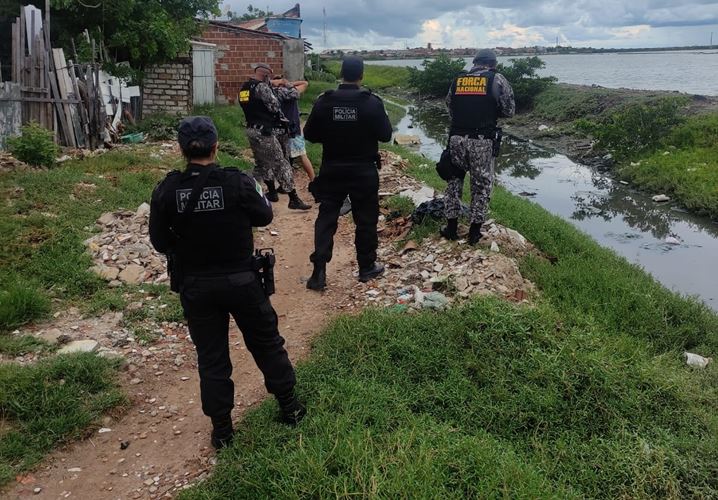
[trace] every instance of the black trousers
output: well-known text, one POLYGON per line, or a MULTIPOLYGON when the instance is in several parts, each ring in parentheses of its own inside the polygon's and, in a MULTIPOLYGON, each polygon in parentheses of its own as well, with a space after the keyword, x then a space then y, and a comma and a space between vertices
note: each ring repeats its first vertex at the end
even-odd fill
POLYGON ((185 276, 181 292, 181 301, 198 357, 198 368, 203 412, 209 417, 218 417, 228 414, 234 406, 234 388, 228 338, 229 316, 233 317, 242 334, 247 348, 264 376, 266 389, 273 394, 284 394, 292 390, 296 382, 294 370, 284 346, 285 341, 279 334, 277 316, 254 271, 214 277, 185 276))
POLYGON ((313 194, 320 203, 318 216, 315 225, 315 251, 310 257, 311 262, 320 264, 330 262, 332 257, 334 238, 337 229, 339 213, 345 198, 349 196, 352 206, 352 214, 356 226, 355 244, 359 268, 367 268, 375 262, 378 244, 377 227, 379 212, 379 176, 375 165, 323 165, 313 185, 313 194))

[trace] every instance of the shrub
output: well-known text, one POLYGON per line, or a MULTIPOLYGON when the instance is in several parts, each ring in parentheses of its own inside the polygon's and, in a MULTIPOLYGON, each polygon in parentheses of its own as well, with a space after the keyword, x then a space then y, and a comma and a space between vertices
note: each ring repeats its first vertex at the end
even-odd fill
POLYGON ((0 291, 0 331, 7 330, 11 330, 28 322, 43 316, 49 312, 49 300, 37 290, 16 284, 13 284, 5 290, 0 291))
POLYGON ((634 158, 644 153, 649 153, 659 147, 664 139, 675 127, 683 122, 684 118, 679 115, 679 109, 684 100, 679 98, 668 97, 656 101, 650 104, 637 104, 627 106, 609 115, 606 119, 599 121, 580 120, 575 124, 579 130, 590 134, 596 139, 598 148, 611 152, 617 159, 629 159, 634 158))
POLYGON ((452 59, 448 56, 443 54, 432 60, 424 60, 422 64, 423 70, 415 68, 409 68, 409 85, 418 91, 420 94, 433 97, 441 97, 446 95, 454 79, 464 70, 465 64, 464 59, 452 59))
POLYGON ((538 57, 534 57, 511 59, 508 65, 500 64, 497 67, 497 71, 507 78, 513 88, 517 111, 523 111, 531 108, 537 95, 544 91, 556 81, 556 77, 539 77, 536 73, 537 70, 545 67, 545 63, 538 57))
POLYGON ((52 167, 55 163, 59 150, 54 141, 53 133, 34 122, 31 123, 21 128, 21 136, 8 139, 7 143, 9 151, 19 160, 34 166, 52 167))
POLYGON ((178 115, 160 114, 151 115, 139 122, 136 126, 129 128, 127 133, 139 132, 143 132, 148 139, 158 141, 176 139, 180 121, 182 117, 178 115))

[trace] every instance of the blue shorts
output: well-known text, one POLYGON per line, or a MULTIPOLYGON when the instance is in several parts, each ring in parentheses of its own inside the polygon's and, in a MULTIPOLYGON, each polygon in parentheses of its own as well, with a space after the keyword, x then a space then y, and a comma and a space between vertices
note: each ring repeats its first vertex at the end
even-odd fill
POLYGON ((306 154, 305 139, 300 135, 289 139, 290 153, 290 157, 293 158, 299 157, 306 154))

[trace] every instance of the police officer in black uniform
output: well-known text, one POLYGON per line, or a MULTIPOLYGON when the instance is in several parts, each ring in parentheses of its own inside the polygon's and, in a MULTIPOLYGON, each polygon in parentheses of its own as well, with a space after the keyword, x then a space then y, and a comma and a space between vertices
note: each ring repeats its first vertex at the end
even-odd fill
POLYGON ((377 226, 379 211, 378 197, 379 179, 378 170, 379 166, 378 141, 388 142, 392 135, 392 127, 381 99, 369 90, 360 87, 363 76, 363 61, 355 57, 347 57, 343 62, 341 72, 343 83, 334 91, 327 91, 318 98, 305 125, 304 132, 305 139, 311 142, 323 144, 323 154, 320 172, 311 186, 311 191, 320 203, 319 214, 315 224, 315 250, 310 259, 314 265, 313 273, 307 283, 307 288, 319 291, 326 287, 326 264, 332 259, 333 241, 340 210, 347 195, 351 201, 356 230, 355 243, 359 268, 359 281, 366 282, 384 273, 384 266, 376 262, 378 241, 377 226))
POLYGON ((188 117, 179 125, 178 142, 188 164, 183 172, 173 171, 157 186, 152 195, 149 228, 151 241, 156 250, 168 255, 173 290, 179 292, 191 336, 197 351, 203 412, 210 417, 213 425, 212 444, 217 448, 228 445, 232 441, 233 431, 230 413, 234 405, 234 389, 228 339, 229 315, 233 317, 242 333, 247 347, 264 376, 267 390, 278 398, 283 422, 294 425, 304 416, 305 410, 294 394, 295 374, 278 330, 277 316, 267 296, 257 273, 253 256, 253 227, 269 225, 273 217, 271 206, 254 179, 234 168, 220 168, 216 163, 218 140, 216 128, 209 117, 188 117))

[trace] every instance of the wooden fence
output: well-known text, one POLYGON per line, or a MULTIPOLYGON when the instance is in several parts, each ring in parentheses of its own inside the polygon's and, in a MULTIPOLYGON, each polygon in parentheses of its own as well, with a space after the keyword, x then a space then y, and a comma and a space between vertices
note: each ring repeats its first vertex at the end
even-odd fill
MULTIPOLYGON (((103 144, 107 122, 106 109, 103 102, 100 86, 100 66, 96 58, 96 48, 94 40, 90 41, 92 48, 92 63, 77 65, 71 59, 67 60, 63 49, 52 48, 50 42, 50 15, 49 0, 45 0, 44 17, 40 10, 32 6, 21 7, 20 15, 12 25, 12 68, 11 81, 20 86, 20 97, 13 85, 0 86, 0 122, 3 118, 3 109, 10 115, 20 106, 22 124, 34 122, 55 132, 56 141, 60 144, 71 147, 88 147, 94 149, 103 144)), ((0 126, 0 134, 18 134, 18 130, 5 130, 0 126)))

